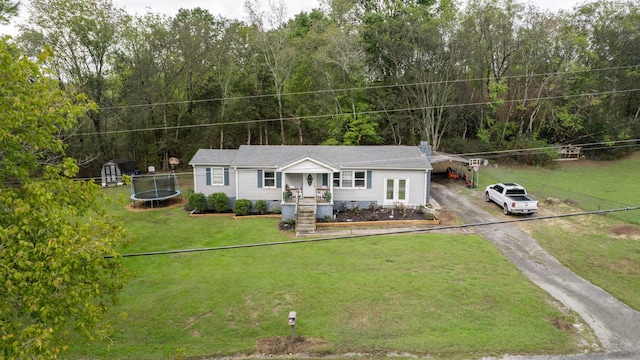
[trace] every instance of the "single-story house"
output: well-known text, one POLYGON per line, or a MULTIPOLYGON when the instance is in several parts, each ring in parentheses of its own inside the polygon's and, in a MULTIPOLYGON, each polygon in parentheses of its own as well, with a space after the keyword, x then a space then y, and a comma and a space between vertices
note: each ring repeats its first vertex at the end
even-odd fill
POLYGON ((300 202, 314 203, 316 219, 323 219, 342 207, 351 207, 367 208, 372 205, 377 207, 410 206, 426 205, 430 200, 431 158, 431 146, 425 142, 417 146, 321 146, 293 145, 289 146, 257 145, 243 145, 238 149, 200 149, 188 163, 193 167, 195 192, 207 195, 218 192, 224 192, 232 203, 237 199, 266 200, 270 209, 281 208, 283 220, 295 219, 300 202))

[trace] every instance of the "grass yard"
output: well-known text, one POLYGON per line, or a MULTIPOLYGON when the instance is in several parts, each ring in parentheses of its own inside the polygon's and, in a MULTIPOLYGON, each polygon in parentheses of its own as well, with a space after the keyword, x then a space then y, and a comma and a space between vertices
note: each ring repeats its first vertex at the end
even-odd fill
MULTIPOLYGON (((154 359, 255 353, 257 341, 291 334, 287 319, 288 311, 298 311, 297 335, 319 340, 313 354, 320 355, 357 352, 383 356, 388 352, 417 354, 449 359, 478 358, 484 355, 562 353, 582 352, 593 335, 570 325, 580 322, 573 314, 562 311, 547 294, 535 286, 491 245, 475 235, 424 234, 380 237, 169 255, 127 258, 123 260, 133 276, 121 297, 121 305, 111 311, 108 321, 115 328, 110 340, 75 347, 70 357, 80 359, 154 359)), ((134 213, 115 201, 108 209, 120 216, 135 237, 123 253, 247 244, 291 240, 293 235, 277 231, 278 219, 252 219, 232 220, 227 217, 208 217, 192 218, 180 207, 134 213)), ((127 188, 108 189, 111 198, 128 197, 127 188)))
MULTIPOLYGON (((481 189, 490 184, 497 182, 516 182, 526 187, 530 193, 542 202, 550 196, 569 203, 580 209, 588 211, 595 210, 619 208, 630 206, 640 206, 640 191, 638 191, 638 182, 640 178, 640 151, 632 155, 622 160, 601 162, 587 160, 556 162, 554 169, 546 169, 535 167, 482 167, 480 173, 481 189)), ((640 212, 631 212, 612 213, 612 217, 635 224, 640 224, 640 212)))
MULTIPOLYGON (((526 223, 538 243, 569 268, 581 276, 604 289, 636 310, 640 310, 640 224, 640 209, 603 216, 585 216, 526 223)), ((515 181, 531 190, 540 201, 540 215, 549 215, 586 210, 594 210, 594 204, 598 203, 601 209, 640 205, 640 191, 638 191, 638 178, 640 174, 640 151, 625 159, 609 162, 576 161, 559 163, 557 168, 553 170, 527 168, 523 169, 486 167, 481 169, 481 178, 485 186, 492 182, 515 181), (549 206, 542 203, 547 196, 553 196, 563 200, 570 199, 578 199, 586 201, 570 201, 559 206, 549 206), (558 193, 557 189, 567 189, 564 196, 554 196, 551 191, 558 193), (600 199, 611 199, 610 203, 600 199)))

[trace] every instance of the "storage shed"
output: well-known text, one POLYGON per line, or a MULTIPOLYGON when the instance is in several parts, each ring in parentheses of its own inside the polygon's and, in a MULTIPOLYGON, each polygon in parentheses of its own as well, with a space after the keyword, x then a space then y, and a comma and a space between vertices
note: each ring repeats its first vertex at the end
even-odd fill
POLYGON ((109 161, 103 165, 101 172, 102 187, 109 186, 120 185, 124 184, 122 177, 123 174, 131 176, 135 175, 139 175, 139 171, 134 161, 127 158, 117 158, 109 161))

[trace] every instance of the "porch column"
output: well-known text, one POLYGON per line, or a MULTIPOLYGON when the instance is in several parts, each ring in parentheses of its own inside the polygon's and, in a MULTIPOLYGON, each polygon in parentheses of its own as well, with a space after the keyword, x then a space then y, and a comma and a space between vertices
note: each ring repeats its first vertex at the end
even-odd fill
POLYGON ((329 187, 331 195, 331 200, 330 202, 333 206, 334 202, 335 196, 333 184, 334 182, 333 180, 334 172, 330 172, 329 177, 328 175, 329 183, 329 187))
POLYGON ((287 183, 286 179, 286 175, 287 173, 283 171, 281 171, 281 186, 280 190, 281 190, 280 194, 281 200, 281 204, 285 204, 284 193, 286 191, 286 187, 288 183, 287 183))

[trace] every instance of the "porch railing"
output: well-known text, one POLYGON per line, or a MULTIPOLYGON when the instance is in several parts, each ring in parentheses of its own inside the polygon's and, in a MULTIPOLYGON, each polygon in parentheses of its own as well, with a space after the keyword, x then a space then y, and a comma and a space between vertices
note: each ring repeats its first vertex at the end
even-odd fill
MULTIPOLYGON (((283 197, 283 201, 286 203, 294 203, 299 204, 300 199, 304 198, 304 195, 302 189, 294 188, 288 188, 287 192, 289 192, 288 196, 283 197)), ((331 203, 331 198, 327 199, 330 192, 329 188, 322 187, 315 190, 314 203, 331 203)))
POLYGON ((329 202, 331 201, 327 200, 327 193, 330 193, 329 188, 323 187, 316 189, 316 197, 315 195, 316 202, 329 202))
POLYGON ((301 197, 302 197, 302 190, 300 189, 294 188, 290 188, 289 190, 291 193, 291 198, 293 199, 297 199, 301 197))

